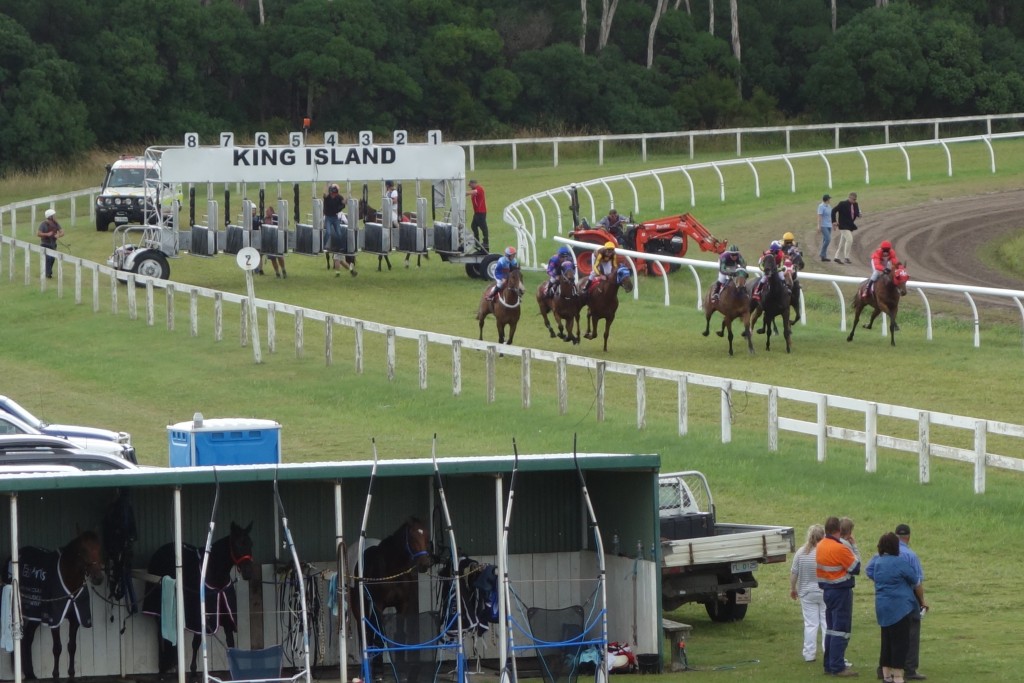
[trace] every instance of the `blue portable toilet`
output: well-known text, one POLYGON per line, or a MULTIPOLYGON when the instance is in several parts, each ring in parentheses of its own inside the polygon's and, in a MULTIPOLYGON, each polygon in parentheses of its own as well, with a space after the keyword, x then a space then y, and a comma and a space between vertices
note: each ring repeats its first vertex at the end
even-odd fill
POLYGON ((236 418, 224 418, 204 419, 198 412, 192 421, 182 422, 167 426, 169 445, 169 467, 178 467, 262 464, 278 464, 281 460, 280 424, 273 420, 236 418))

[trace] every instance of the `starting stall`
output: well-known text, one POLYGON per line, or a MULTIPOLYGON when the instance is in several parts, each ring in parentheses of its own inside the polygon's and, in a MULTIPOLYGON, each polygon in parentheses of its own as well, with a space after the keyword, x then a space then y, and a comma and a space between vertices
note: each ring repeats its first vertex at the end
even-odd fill
POLYGON ((166 279, 170 277, 170 260, 185 254, 210 258, 220 253, 235 254, 250 246, 265 256, 302 255, 353 258, 359 251, 385 258, 393 252, 420 257, 432 249, 446 261, 464 264, 469 275, 483 277, 500 255, 486 253, 466 225, 465 153, 460 145, 442 143, 440 131, 429 131, 426 143, 411 143, 407 131, 395 131, 391 143, 376 142, 371 131, 362 131, 355 145, 340 144, 337 132, 325 132, 322 143, 313 143, 303 132, 289 133, 287 145, 273 145, 269 133, 256 133, 252 144, 244 144, 232 133, 223 131, 212 145, 195 133, 187 133, 181 146, 147 148, 146 165, 158 171, 149 179, 143 224, 118 226, 114 234, 115 249, 107 265, 137 275, 166 279), (325 221, 324 200, 331 184, 338 184, 348 199, 347 208, 335 220, 325 221), (274 209, 273 217, 267 220, 266 207, 274 209))
MULTIPOLYGON (((63 644, 56 667, 61 677, 67 676, 71 614, 78 618, 74 671, 78 677, 124 677, 175 670, 183 683, 193 661, 208 680, 269 680, 364 677, 363 666, 385 680, 464 680, 485 669, 512 679, 541 676, 555 682, 552 652, 572 650, 574 670, 600 676, 605 672, 602 648, 610 641, 631 644, 633 651, 663 658, 659 576, 653 549, 658 547, 658 455, 552 454, 461 458, 419 458, 318 463, 204 466, 6 476, 0 486, 8 501, 0 515, 0 544, 12 558, 0 618, 9 638, 0 638, 0 680, 20 680, 28 662, 45 677, 55 668, 50 630, 63 644), (51 600, 43 587, 22 586, 23 579, 48 573, 42 566, 25 567, 31 548, 58 550, 57 558, 84 557, 78 571, 80 590, 61 615, 41 619, 31 646, 22 647, 27 603, 51 600), (387 585, 403 588, 398 602, 388 604, 369 593, 387 585), (195 552, 203 579, 190 586, 188 553, 195 552), (193 606, 201 617, 195 635, 186 629, 193 606), (385 552, 398 557, 397 569, 382 569, 385 552), (170 571, 159 570, 156 559, 170 552, 170 571), (79 552, 92 535, 96 557, 79 552)), ((76 586, 65 578, 61 599, 76 586)))

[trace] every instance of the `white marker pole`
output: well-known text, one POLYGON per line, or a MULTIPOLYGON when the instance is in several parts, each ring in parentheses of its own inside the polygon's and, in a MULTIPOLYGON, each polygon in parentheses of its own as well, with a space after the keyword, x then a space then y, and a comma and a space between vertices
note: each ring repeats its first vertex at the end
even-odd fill
POLYGON ((253 273, 258 267, 261 259, 259 251, 251 246, 240 249, 236 256, 236 261, 239 267, 245 271, 248 298, 250 335, 254 357, 254 361, 258 364, 262 364, 262 358, 254 286, 253 273))

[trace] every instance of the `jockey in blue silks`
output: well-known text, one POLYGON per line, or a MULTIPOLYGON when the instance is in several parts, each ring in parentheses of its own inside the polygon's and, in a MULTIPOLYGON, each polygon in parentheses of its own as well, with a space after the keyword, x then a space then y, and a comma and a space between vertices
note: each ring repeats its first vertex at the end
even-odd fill
POLYGON ((548 285, 546 295, 549 298, 553 296, 553 292, 561 274, 563 264, 566 262, 572 263, 571 251, 568 247, 563 245, 558 250, 549 260, 547 264, 546 271, 549 277, 548 285))
POLYGON ((504 286, 511 270, 520 268, 516 256, 516 249, 510 246, 505 249, 503 256, 496 262, 496 266, 494 272, 496 283, 488 299, 492 301, 496 298, 504 286))

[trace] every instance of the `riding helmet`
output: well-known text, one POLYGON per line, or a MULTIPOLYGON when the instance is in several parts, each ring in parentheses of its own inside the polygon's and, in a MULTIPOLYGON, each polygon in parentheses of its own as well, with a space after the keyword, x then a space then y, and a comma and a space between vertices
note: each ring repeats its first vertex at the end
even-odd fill
POLYGON ((887 240, 886 240, 881 243, 880 248, 883 250, 888 250, 892 249, 892 245, 893 246, 891 242, 887 240))
POLYGON ((775 252, 777 252, 781 250, 781 244, 777 241, 773 241, 770 246, 770 251, 774 253, 775 252))
POLYGON ((562 273, 567 274, 572 273, 575 269, 575 264, 570 260, 562 263, 561 267, 562 273))
POLYGON ((559 256, 571 256, 571 250, 566 246, 561 246, 557 252, 559 256))
POLYGON ((791 232, 786 232, 783 236, 783 240, 787 242, 791 242, 795 241, 795 237, 793 233, 791 232))
POLYGON ((515 248, 510 246, 505 249, 504 254, 507 257, 511 258, 515 256, 517 252, 515 248))
POLYGON ((617 247, 616 246, 613 242, 609 241, 604 244, 604 248, 607 249, 614 249, 617 247))
POLYGON ((729 247, 729 251, 735 253, 739 253, 740 249, 739 249, 738 245, 734 244, 729 247))

